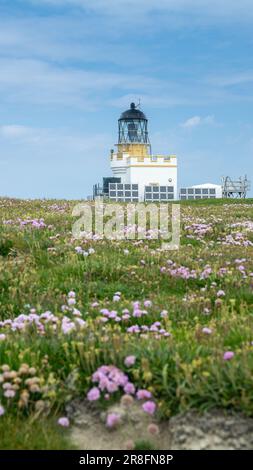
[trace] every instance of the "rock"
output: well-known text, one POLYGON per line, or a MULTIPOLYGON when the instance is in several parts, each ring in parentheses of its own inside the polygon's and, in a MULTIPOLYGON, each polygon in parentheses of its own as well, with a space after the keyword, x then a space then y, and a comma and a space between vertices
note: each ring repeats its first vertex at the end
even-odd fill
POLYGON ((139 402, 134 402, 131 406, 126 407, 120 403, 114 404, 104 411, 99 411, 96 406, 92 405, 85 401, 76 400, 66 407, 67 414, 73 424, 71 429, 73 442, 79 449, 102 450, 125 450, 129 441, 149 441, 154 449, 167 450, 243 450, 253 449, 253 419, 246 417, 240 413, 228 413, 218 410, 202 414, 192 411, 174 416, 168 421, 159 424, 155 419, 144 413, 139 402), (107 429, 105 424, 108 413, 117 413, 120 417, 120 424, 116 431, 107 429), (148 434, 148 427, 151 422, 158 424, 160 431, 158 436, 148 434))

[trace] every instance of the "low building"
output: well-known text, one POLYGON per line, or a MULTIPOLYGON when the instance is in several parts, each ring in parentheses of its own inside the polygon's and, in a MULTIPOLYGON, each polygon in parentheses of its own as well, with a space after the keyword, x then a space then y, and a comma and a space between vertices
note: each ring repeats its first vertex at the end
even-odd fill
POLYGON ((179 199, 182 200, 205 199, 210 198, 212 199, 217 198, 222 198, 222 186, 220 185, 210 183, 206 183, 204 184, 196 185, 189 187, 181 188, 179 192, 179 199))

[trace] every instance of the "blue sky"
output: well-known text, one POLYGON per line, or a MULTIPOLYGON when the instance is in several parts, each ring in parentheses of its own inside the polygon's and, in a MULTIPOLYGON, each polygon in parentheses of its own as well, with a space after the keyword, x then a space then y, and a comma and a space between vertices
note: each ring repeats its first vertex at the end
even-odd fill
POLYGON ((141 100, 142 108, 149 118, 149 129, 153 152, 179 155, 179 186, 209 182, 219 183, 221 175, 239 176, 247 173, 252 180, 253 166, 253 0, 76 0, 75 0, 0 0, 0 195, 30 198, 36 197, 81 198, 91 193, 93 184, 110 173, 108 154, 117 139, 117 120, 121 112, 126 109, 131 101, 141 100))

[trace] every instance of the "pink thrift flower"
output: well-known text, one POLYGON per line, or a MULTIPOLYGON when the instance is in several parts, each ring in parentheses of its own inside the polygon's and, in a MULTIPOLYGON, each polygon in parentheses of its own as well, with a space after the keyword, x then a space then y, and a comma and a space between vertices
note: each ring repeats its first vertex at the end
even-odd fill
POLYGON ((113 301, 116 302, 120 301, 120 299, 121 299, 119 295, 114 295, 113 297, 113 301))
POLYGON ((144 303, 144 307, 147 308, 152 306, 152 302, 149 300, 145 300, 144 303))
POLYGON ((167 318, 168 316, 168 311, 167 310, 163 310, 160 315, 162 319, 163 318, 167 318))
POLYGON ((0 341, 4 341, 6 339, 6 335, 4 334, 0 334, 0 341))
POLYGON ((225 296, 225 292, 223 290, 219 290, 217 293, 217 297, 220 297, 225 296))
POLYGON ((132 383, 128 382, 124 387, 124 392, 127 394, 134 394, 135 392, 135 387, 132 383))
POLYGON ((3 416, 5 412, 5 411, 4 407, 0 404, 0 416, 3 416))
POLYGON ((131 356, 127 356, 124 361, 124 364, 128 367, 130 367, 135 364, 136 360, 136 357, 133 355, 129 355, 131 356))
POLYGON ((14 390, 8 389, 4 392, 4 396, 7 398, 13 398, 15 395, 16 394, 14 390))
POLYGON ((155 412, 156 408, 156 404, 154 402, 150 401, 146 401, 142 406, 142 409, 147 413, 151 415, 153 415, 155 412))
POLYGON ((140 302, 139 301, 135 301, 134 303, 133 301, 133 308, 135 309, 139 309, 140 307, 140 302))
POLYGON ((205 326, 202 330, 203 333, 208 334, 208 335, 212 333, 212 330, 210 328, 206 327, 205 326))
POLYGON ((226 351, 223 356, 223 358, 225 361, 230 360, 234 357, 234 352, 230 351, 226 351))
POLYGON ((147 429, 150 434, 153 435, 158 435, 159 433, 159 428, 156 424, 152 423, 148 426, 148 428, 147 429))
POLYGON ((111 413, 107 415, 106 424, 106 426, 110 428, 114 428, 119 424, 120 420, 120 416, 116 413, 111 413))
POLYGON ((70 291, 68 294, 68 297, 71 298, 75 298, 76 295, 74 291, 70 291))
POLYGON ((92 390, 91 388, 87 395, 87 399, 90 401, 97 401, 100 397, 100 392, 98 388, 97 387, 93 387, 92 390))
POLYGON ((108 381, 107 387, 107 391, 110 393, 114 393, 114 392, 118 391, 119 386, 118 385, 118 384, 114 382, 108 381))
POLYGON ((132 440, 128 440, 125 444, 126 450, 134 450, 135 446, 134 442, 132 440))
POLYGON ((63 427, 69 427, 70 423, 68 418, 66 417, 62 417, 58 419, 58 424, 63 427))
POLYGON ((140 390, 138 390, 136 395, 138 400, 141 400, 150 399, 152 395, 148 390, 142 389, 140 390))
POLYGON ((143 311, 139 309, 135 309, 133 312, 133 317, 137 317, 138 318, 142 316, 143 312, 143 311))

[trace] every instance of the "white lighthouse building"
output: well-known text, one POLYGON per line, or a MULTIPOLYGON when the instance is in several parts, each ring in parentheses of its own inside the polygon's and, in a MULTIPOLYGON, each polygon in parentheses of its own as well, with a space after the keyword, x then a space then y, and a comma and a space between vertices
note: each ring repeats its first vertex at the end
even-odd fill
POLYGON ((148 133, 148 121, 144 113, 132 102, 129 109, 122 113, 118 121, 118 142, 116 145, 116 151, 111 150, 110 160, 110 164, 113 175, 113 178, 104 178, 102 194, 113 201, 133 202, 144 201, 148 202, 169 201, 177 198, 177 157, 174 155, 168 155, 152 154, 148 133))

